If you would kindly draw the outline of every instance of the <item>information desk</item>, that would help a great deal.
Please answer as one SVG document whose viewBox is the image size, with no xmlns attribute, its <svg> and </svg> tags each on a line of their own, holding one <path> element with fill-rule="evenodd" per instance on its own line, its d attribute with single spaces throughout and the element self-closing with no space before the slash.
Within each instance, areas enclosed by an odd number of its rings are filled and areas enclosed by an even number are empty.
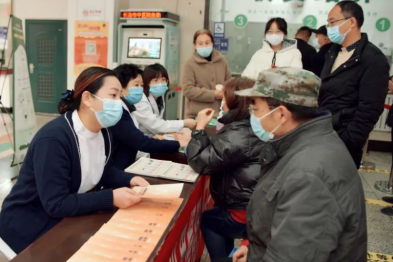
<svg viewBox="0 0 393 262">
<path fill-rule="evenodd" d="M 212 202 L 209 190 L 209 183 L 210 177 L 202 174 L 194 184 L 189 183 L 185 183 L 181 195 L 184 200 L 176 215 L 174 217 L 154 250 L 148 260 L 156 262 L 198 261 L 203 252 L 204 244 L 200 231 L 200 220 L 202 212 L 208 208 L 212 207 Z M 28 247 L 12 260 L 12 262 L 34 262 L 38 261 L 43 262 L 65 262 L 91 237 L 99 230 L 104 223 L 108 222 L 116 211 L 111 212 L 106 212 L 83 216 L 66 218 Z M 152 158 L 172 161 L 178 163 L 186 164 L 187 160 L 185 154 L 180 152 L 172 154 L 151 154 Z M 155 178 L 144 177 L 151 184 L 161 184 L 178 183 L 177 181 Z M 216 133 L 215 128 L 207 128 L 207 132 L 209 136 Z"/>
<path fill-rule="evenodd" d="M 184 200 L 182 205 L 177 213 L 172 220 L 157 246 L 148 260 L 157 262 L 180 261 L 182 257 L 187 261 L 197 261 L 200 257 L 203 251 L 204 246 L 199 229 L 201 213 L 207 208 L 210 198 L 208 187 L 209 177 L 202 174 L 194 184 L 185 182 L 181 196 Z M 66 218 L 28 247 L 12 260 L 12 262 L 34 262 L 38 261 L 43 262 L 65 262 L 92 236 L 99 230 L 102 225 L 110 220 L 115 211 L 70 218 Z M 171 180 L 151 178 L 145 178 L 152 184 L 160 184 L 177 183 Z"/>
</svg>

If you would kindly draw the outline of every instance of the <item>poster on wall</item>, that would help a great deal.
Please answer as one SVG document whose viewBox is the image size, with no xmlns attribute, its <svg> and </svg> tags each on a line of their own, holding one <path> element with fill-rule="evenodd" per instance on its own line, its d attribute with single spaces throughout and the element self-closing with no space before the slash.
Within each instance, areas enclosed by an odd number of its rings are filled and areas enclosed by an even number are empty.
<svg viewBox="0 0 393 262">
<path fill-rule="evenodd" d="M 32 139 L 36 132 L 36 123 L 35 114 L 28 68 L 27 54 L 26 54 L 22 23 L 20 19 L 13 16 L 12 19 L 12 32 L 13 54 L 13 67 L 14 71 L 13 78 L 13 133 L 14 140 L 13 142 L 14 152 L 12 166 L 22 163 Z"/>
<path fill-rule="evenodd" d="M 105 19 L 105 0 L 78 0 L 78 8 L 77 15 L 78 13 L 77 19 L 80 21 L 104 21 Z"/>
<path fill-rule="evenodd" d="M 85 69 L 92 66 L 96 66 L 107 67 L 108 41 L 108 22 L 84 21 L 75 21 L 75 50 L 74 59 L 75 63 L 74 68 L 74 74 L 78 75 Z"/>
</svg>

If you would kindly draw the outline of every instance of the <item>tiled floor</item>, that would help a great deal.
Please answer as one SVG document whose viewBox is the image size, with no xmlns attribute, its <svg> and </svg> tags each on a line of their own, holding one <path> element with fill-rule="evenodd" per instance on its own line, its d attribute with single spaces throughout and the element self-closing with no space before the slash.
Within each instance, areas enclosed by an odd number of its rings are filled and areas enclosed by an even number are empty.
<svg viewBox="0 0 393 262">
<path fill-rule="evenodd" d="M 381 214 L 380 211 L 381 207 L 376 205 L 367 205 L 367 212 L 368 234 L 369 243 L 368 250 L 372 252 L 389 254 L 393 254 L 393 244 L 391 239 L 391 235 L 393 231 L 393 218 Z M 20 166 L 10 167 L 12 158 L 12 154 L 5 156 L 0 154 L 0 204 L 9 192 L 13 185 L 10 179 L 18 175 Z M 366 198 L 373 199 L 380 199 L 385 195 L 374 188 L 375 181 L 388 180 L 389 175 L 384 173 L 380 173 L 360 172 L 360 174 Z M 366 160 L 375 163 L 377 169 L 385 170 L 389 170 L 391 165 L 391 157 L 389 153 L 374 152 L 370 152 Z M 47 116 L 37 115 L 37 128 L 41 127 L 53 118 L 53 116 Z M 0 115 L 0 142 L 6 135 L 4 124 Z M 206 262 L 210 261 L 209 257 L 206 250 L 200 262 Z M 4 262 L 8 260 L 0 253 L 0 262 Z M 6 120 L 6 123 L 11 131 L 12 128 L 10 120 Z"/>
</svg>

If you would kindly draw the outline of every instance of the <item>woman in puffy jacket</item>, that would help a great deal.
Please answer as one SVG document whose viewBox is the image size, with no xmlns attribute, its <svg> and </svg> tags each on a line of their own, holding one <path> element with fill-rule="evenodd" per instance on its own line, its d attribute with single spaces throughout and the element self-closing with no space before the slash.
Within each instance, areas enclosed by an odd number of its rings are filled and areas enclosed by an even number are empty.
<svg viewBox="0 0 393 262">
<path fill-rule="evenodd" d="M 251 128 L 249 111 L 247 107 L 246 99 L 235 95 L 234 91 L 250 88 L 254 85 L 254 81 L 243 77 L 230 79 L 224 86 L 223 110 L 227 113 L 219 120 L 224 126 L 217 135 L 208 138 L 205 128 L 215 113 L 212 109 L 206 109 L 199 112 L 197 118 L 197 127 L 187 148 L 187 156 L 189 165 L 198 173 L 211 175 L 210 188 L 211 194 L 215 202 L 215 207 L 204 212 L 201 221 L 201 230 L 209 253 L 212 260 L 221 257 L 228 257 L 234 247 L 234 239 L 246 237 L 246 208 L 260 175 L 259 155 L 265 144 L 255 136 Z"/>
</svg>

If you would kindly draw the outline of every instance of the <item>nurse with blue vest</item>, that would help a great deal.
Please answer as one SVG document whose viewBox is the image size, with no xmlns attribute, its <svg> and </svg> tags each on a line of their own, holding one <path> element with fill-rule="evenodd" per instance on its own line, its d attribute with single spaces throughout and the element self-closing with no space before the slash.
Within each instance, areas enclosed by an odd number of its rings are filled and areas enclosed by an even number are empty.
<svg viewBox="0 0 393 262">
<path fill-rule="evenodd" d="M 142 199 L 129 186 L 147 186 L 148 182 L 141 177 L 137 177 L 114 168 L 109 164 L 113 151 L 113 138 L 108 128 L 115 125 L 121 118 L 123 110 L 120 98 L 122 87 L 114 72 L 108 69 L 99 67 L 91 67 L 82 72 L 76 80 L 74 91 L 69 91 L 64 94 L 59 105 L 59 111 L 62 115 L 48 123 L 37 132 L 30 145 L 16 183 L 9 195 L 5 198 L 0 215 L 0 248 L 10 259 L 20 252 L 53 227 L 65 217 L 79 216 L 102 211 L 111 211 L 114 207 L 127 208 L 137 203 Z"/>
</svg>

